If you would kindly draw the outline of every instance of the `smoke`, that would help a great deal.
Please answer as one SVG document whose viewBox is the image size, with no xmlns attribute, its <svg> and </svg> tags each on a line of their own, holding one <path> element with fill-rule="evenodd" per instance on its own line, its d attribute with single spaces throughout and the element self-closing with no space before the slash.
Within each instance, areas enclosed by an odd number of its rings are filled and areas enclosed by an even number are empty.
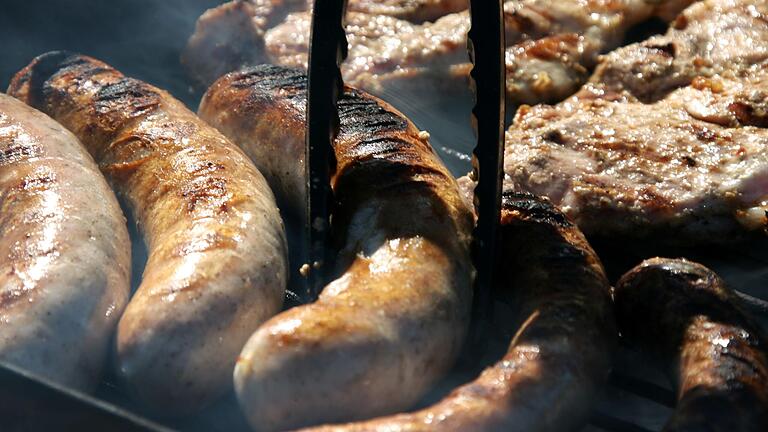
<svg viewBox="0 0 768 432">
<path fill-rule="evenodd" d="M 198 95 L 191 90 L 179 62 L 179 55 L 193 29 L 196 20 L 203 11 L 221 2 L 216 0 L 115 0 L 109 1 L 87 0 L 44 0 L 32 2 L 24 0 L 3 0 L 0 10 L 0 45 L 5 49 L 0 60 L 0 89 L 4 91 L 13 75 L 34 57 L 42 53 L 53 50 L 68 50 L 96 57 L 114 66 L 125 74 L 144 80 L 169 91 L 192 108 L 196 108 Z"/>
</svg>

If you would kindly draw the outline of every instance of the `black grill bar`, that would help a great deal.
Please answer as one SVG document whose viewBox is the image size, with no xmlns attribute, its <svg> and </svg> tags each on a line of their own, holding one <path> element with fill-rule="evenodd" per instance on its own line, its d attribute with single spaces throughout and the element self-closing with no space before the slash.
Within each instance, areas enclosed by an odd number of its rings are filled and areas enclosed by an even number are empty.
<svg viewBox="0 0 768 432">
<path fill-rule="evenodd" d="M 3 430 L 101 430 L 133 432 L 171 432 L 171 430 L 90 396 L 72 390 L 32 374 L 18 367 L 0 362 L 0 416 L 4 425 Z"/>
<path fill-rule="evenodd" d="M 614 432 L 655 432 L 635 424 L 604 413 L 596 412 L 591 415 L 590 422 L 592 425 L 604 430 Z"/>
</svg>

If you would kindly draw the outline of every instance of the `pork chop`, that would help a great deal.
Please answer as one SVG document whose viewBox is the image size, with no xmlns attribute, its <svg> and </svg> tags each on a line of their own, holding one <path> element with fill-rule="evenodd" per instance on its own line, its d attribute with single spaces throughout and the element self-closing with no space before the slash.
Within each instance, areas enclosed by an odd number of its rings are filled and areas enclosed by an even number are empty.
<svg viewBox="0 0 768 432">
<path fill-rule="evenodd" d="M 555 106 L 521 107 L 506 136 L 505 188 L 544 194 L 574 219 L 586 233 L 595 236 L 658 236 L 671 243 L 695 244 L 730 241 L 749 231 L 765 230 L 768 225 L 768 118 L 768 19 L 768 1 L 708 0 L 687 9 L 666 35 L 617 50 L 603 59 L 591 81 L 574 96 Z"/>
</svg>

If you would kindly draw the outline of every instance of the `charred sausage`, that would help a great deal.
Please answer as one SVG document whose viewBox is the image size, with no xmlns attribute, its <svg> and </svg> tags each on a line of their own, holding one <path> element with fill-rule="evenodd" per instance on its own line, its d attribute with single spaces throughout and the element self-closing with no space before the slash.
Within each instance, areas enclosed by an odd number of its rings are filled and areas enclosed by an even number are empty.
<svg viewBox="0 0 768 432">
<path fill-rule="evenodd" d="M 234 377 L 238 398 L 250 422 L 260 430 L 279 430 L 328 422 L 366 418 L 406 409 L 419 399 L 453 365 L 467 330 L 471 300 L 471 268 L 468 252 L 472 222 L 471 212 L 461 197 L 455 180 L 437 157 L 424 134 L 394 108 L 363 92 L 348 87 L 339 102 L 340 131 L 334 145 L 337 166 L 331 182 L 338 206 L 332 216 L 338 250 L 338 276 L 325 289 L 315 303 L 294 308 L 268 321 L 249 339 L 236 365 Z M 271 182 L 287 202 L 299 205 L 305 189 L 296 184 L 303 151 L 307 78 L 300 71 L 264 65 L 225 76 L 210 88 L 200 107 L 200 115 L 234 140 L 267 172 Z"/>
<path fill-rule="evenodd" d="M 280 310 L 286 282 L 284 229 L 272 194 L 262 175 L 239 149 L 167 93 L 141 81 L 124 76 L 109 65 L 89 57 L 55 51 L 39 57 L 14 77 L 9 92 L 54 117 L 81 139 L 119 193 L 126 199 L 144 235 L 149 254 L 142 281 L 119 323 L 116 350 L 118 373 L 130 390 L 151 407 L 159 407 L 167 414 L 192 412 L 231 388 L 231 375 L 237 355 L 249 336 L 261 322 Z"/>
<path fill-rule="evenodd" d="M 616 286 L 615 298 L 620 329 L 623 335 L 638 347 L 652 354 L 671 373 L 678 395 L 678 405 L 663 431 L 701 431 L 752 432 L 768 430 L 768 353 L 765 335 L 757 324 L 741 310 L 735 295 L 714 272 L 699 264 L 685 260 L 656 258 L 642 263 L 623 276 Z"/>
<path fill-rule="evenodd" d="M 504 193 L 500 228 L 501 252 L 497 290 L 517 310 L 520 326 L 503 358 L 470 383 L 460 387 L 436 404 L 420 411 L 356 423 L 320 427 L 312 430 L 320 432 L 385 431 L 519 431 L 531 432 L 575 430 L 583 424 L 610 370 L 617 335 L 609 284 L 600 261 L 580 231 L 562 213 L 546 200 L 528 194 Z"/>
<path fill-rule="evenodd" d="M 113 193 L 87 151 L 71 133 L 44 114 L 7 95 L 0 94 L 0 254 L 0 360 L 10 362 L 63 385 L 85 391 L 92 389 L 98 382 L 108 348 L 119 318 L 128 300 L 130 277 L 130 245 L 124 216 Z"/>
</svg>

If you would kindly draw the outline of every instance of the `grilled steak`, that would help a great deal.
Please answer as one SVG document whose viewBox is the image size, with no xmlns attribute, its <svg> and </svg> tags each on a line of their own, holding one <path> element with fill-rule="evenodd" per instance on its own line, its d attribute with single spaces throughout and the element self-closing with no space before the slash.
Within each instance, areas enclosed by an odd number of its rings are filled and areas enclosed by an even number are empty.
<svg viewBox="0 0 768 432">
<path fill-rule="evenodd" d="M 471 267 L 468 250 L 472 223 L 471 211 L 461 197 L 455 180 L 439 160 L 423 134 L 389 104 L 349 87 L 339 101 L 340 130 L 334 145 L 337 167 L 331 182 L 338 205 L 333 214 L 334 241 L 338 248 L 336 279 L 326 286 L 316 303 L 293 308 L 264 323 L 245 345 L 235 370 L 235 385 L 242 408 L 252 424 L 262 430 L 280 430 L 323 423 L 361 419 L 405 410 L 421 398 L 453 365 L 467 330 L 471 301 Z M 307 79 L 299 70 L 266 65 L 225 75 L 208 90 L 200 108 L 200 115 L 242 147 L 270 176 L 271 184 L 294 209 L 300 205 L 305 192 L 295 173 L 302 172 Z"/>
<path fill-rule="evenodd" d="M 633 344 L 654 356 L 670 374 L 676 387 L 678 398 L 677 407 L 663 430 L 669 432 L 707 431 L 714 432 L 754 432 L 768 430 L 768 340 L 758 325 L 740 309 L 735 295 L 714 272 L 701 265 L 685 260 L 656 258 L 644 262 L 628 272 L 617 284 L 615 295 L 618 320 L 622 334 Z"/>
<path fill-rule="evenodd" d="M 113 193 L 84 147 L 69 131 L 44 114 L 0 92 L 0 360 L 11 363 L 40 376 L 82 391 L 92 390 L 98 382 L 118 320 L 128 300 L 130 289 L 130 244 L 123 214 Z"/>
<path fill-rule="evenodd" d="M 592 81 L 573 97 L 555 106 L 521 107 L 506 136 L 505 188 L 544 194 L 571 216 L 588 235 L 658 236 L 675 243 L 700 243 L 732 240 L 745 231 L 764 229 L 768 224 L 768 133 L 765 129 L 768 68 L 765 61 L 768 51 L 762 43 L 753 46 L 743 43 L 720 45 L 745 33 L 753 41 L 768 39 L 768 22 L 759 14 L 768 10 L 766 1 L 712 0 L 689 7 L 666 36 L 624 48 L 606 57 Z M 641 86 L 641 75 L 648 83 Z"/>
<path fill-rule="evenodd" d="M 584 423 L 594 401 L 611 368 L 611 359 L 617 336 L 608 281 L 598 258 L 577 228 L 560 212 L 547 201 L 528 194 L 504 194 L 500 232 L 502 245 L 497 292 L 503 293 L 518 312 L 517 322 L 520 326 L 503 358 L 470 383 L 460 387 L 436 404 L 419 411 L 357 423 L 320 427 L 312 431 L 509 431 L 533 432 L 575 430 Z"/>
<path fill-rule="evenodd" d="M 89 57 L 64 52 L 42 54 L 14 77 L 9 92 L 47 112 L 79 136 L 118 192 L 125 197 L 144 235 L 149 254 L 142 281 L 121 318 L 116 337 L 116 359 L 118 374 L 129 390 L 150 408 L 168 415 L 194 412 L 232 388 L 231 374 L 239 351 L 258 325 L 281 310 L 286 281 L 286 243 L 282 222 L 272 193 L 262 175 L 242 151 L 166 92 L 138 80 L 127 77 L 108 65 Z"/>
<path fill-rule="evenodd" d="M 655 15 L 670 16 L 693 0 L 671 0 L 651 3 L 646 0 L 616 1 L 600 0 L 587 2 L 554 0 L 525 0 L 505 3 L 508 52 L 506 58 L 508 100 L 514 104 L 561 100 L 576 91 L 586 80 L 599 54 L 617 46 L 630 27 Z M 418 6 L 433 5 L 435 22 L 419 23 L 411 14 L 397 13 L 386 3 L 362 1 L 350 2 L 347 29 L 350 50 L 349 59 L 343 68 L 344 77 L 349 83 L 377 94 L 384 94 L 389 87 L 404 92 L 416 92 L 433 98 L 435 90 L 463 92 L 470 67 L 466 50 L 466 33 L 469 28 L 468 11 L 439 15 L 459 9 L 461 1 L 413 2 Z M 207 13 L 201 19 L 184 55 L 190 74 L 203 83 L 210 83 L 220 75 L 243 65 L 270 62 L 286 66 L 306 68 L 309 40 L 311 15 L 307 10 L 291 14 L 278 26 L 276 16 L 284 17 L 285 8 L 278 14 L 269 13 L 251 3 L 233 2 Z M 396 11 L 411 10 L 403 7 L 404 1 L 396 1 Z"/>
</svg>

